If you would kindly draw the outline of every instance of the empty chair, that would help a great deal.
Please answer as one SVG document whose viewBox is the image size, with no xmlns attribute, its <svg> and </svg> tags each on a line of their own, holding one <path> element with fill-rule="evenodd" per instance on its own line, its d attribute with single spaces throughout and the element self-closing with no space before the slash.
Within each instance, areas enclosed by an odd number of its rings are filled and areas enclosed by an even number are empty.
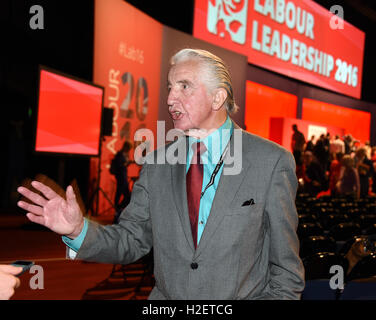
<svg viewBox="0 0 376 320">
<path fill-rule="evenodd" d="M 300 214 L 301 214 L 305 212 L 305 207 L 301 205 L 296 204 L 296 209 L 299 215 Z"/>
<path fill-rule="evenodd" d="M 302 223 L 298 225 L 297 233 L 300 240 L 301 240 L 307 237 L 312 236 L 319 235 L 323 235 L 324 231 L 320 224 L 318 223 Z"/>
<path fill-rule="evenodd" d="M 321 223 L 323 226 L 325 230 L 329 230 L 334 226 L 340 224 L 340 223 L 349 222 L 349 216 L 346 214 L 321 214 L 319 218 Z"/>
<path fill-rule="evenodd" d="M 320 197 L 320 201 L 315 205 L 322 208 L 327 208 L 331 205 L 329 203 L 321 200 L 321 199 Z"/>
<path fill-rule="evenodd" d="M 304 223 L 316 223 L 317 221 L 317 219 L 315 215 L 307 213 L 303 213 L 305 214 L 300 214 L 298 215 L 299 221 L 299 223 L 303 224 Z"/>
<path fill-rule="evenodd" d="M 366 205 L 366 209 L 368 214 L 376 214 L 376 203 L 367 203 Z"/>
<path fill-rule="evenodd" d="M 359 224 L 362 230 L 366 229 L 366 228 L 370 227 L 374 224 L 376 224 L 376 214 L 371 214 L 369 215 L 363 214 L 358 217 L 357 221 Z"/>
<path fill-rule="evenodd" d="M 336 251 L 336 243 L 334 239 L 330 237 L 321 235 L 317 236 L 310 236 L 303 239 L 302 238 L 300 249 L 300 257 L 303 258 L 316 253 L 320 253 L 328 252 L 335 253 Z"/>
<path fill-rule="evenodd" d="M 360 198 L 362 199 L 358 199 L 353 202 L 359 207 L 365 207 L 367 203 L 366 199 Z"/>
<path fill-rule="evenodd" d="M 333 207 L 319 207 L 317 210 L 319 215 L 323 215 L 334 214 L 336 211 L 337 210 Z"/>
<path fill-rule="evenodd" d="M 373 224 L 364 229 L 362 230 L 364 231 L 362 231 L 364 235 L 376 235 L 376 223 L 374 224 Z"/>
<path fill-rule="evenodd" d="M 350 218 L 352 220 L 358 220 L 361 215 L 365 213 L 363 212 L 362 208 L 356 207 L 357 208 L 349 209 L 347 213 L 347 214 Z"/>
<path fill-rule="evenodd" d="M 312 214 L 311 209 L 311 208 L 303 206 L 297 206 L 297 210 L 298 214 Z"/>
<path fill-rule="evenodd" d="M 352 210 L 354 208 L 353 203 L 344 202 L 340 202 L 338 206 L 336 208 L 338 213 L 342 214 L 346 214 Z"/>
<path fill-rule="evenodd" d="M 296 197 L 296 201 L 298 202 L 302 202 L 305 203 L 309 197 L 310 199 L 311 197 L 308 193 L 298 193 Z"/>
<path fill-rule="evenodd" d="M 352 238 L 357 235 L 361 235 L 361 229 L 359 225 L 353 222 L 347 222 L 343 223 L 340 223 L 332 227 L 329 232 L 329 235 L 334 238 L 335 241 L 346 241 Z"/>
<path fill-rule="evenodd" d="M 345 274 L 348 266 L 348 262 L 346 258 L 342 255 L 336 253 L 330 252 L 326 252 L 322 253 L 317 253 L 306 257 L 302 259 L 304 265 L 305 271 L 305 280 L 330 279 L 334 274 L 330 272 L 331 267 L 335 265 L 342 266 Z"/>
<path fill-rule="evenodd" d="M 342 203 L 343 204 L 345 203 L 345 199 L 339 198 L 333 198 L 331 201 L 332 205 L 334 208 L 338 208 L 338 209 L 342 207 Z"/>
<path fill-rule="evenodd" d="M 332 199 L 332 196 L 330 195 L 324 195 L 319 198 L 321 202 L 330 203 L 331 203 Z"/>
</svg>

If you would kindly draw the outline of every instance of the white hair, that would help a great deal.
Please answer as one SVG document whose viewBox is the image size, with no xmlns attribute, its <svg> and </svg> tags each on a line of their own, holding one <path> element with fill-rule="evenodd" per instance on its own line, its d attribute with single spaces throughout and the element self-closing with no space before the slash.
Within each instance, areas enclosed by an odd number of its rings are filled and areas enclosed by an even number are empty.
<svg viewBox="0 0 376 320">
<path fill-rule="evenodd" d="M 207 79 L 206 84 L 215 88 L 221 88 L 225 89 L 227 93 L 227 97 L 225 101 L 225 106 L 228 113 L 234 113 L 238 110 L 238 106 L 235 103 L 233 92 L 231 77 L 227 67 L 223 60 L 215 55 L 207 51 L 199 49 L 183 49 L 176 53 L 171 59 L 171 67 L 181 62 L 189 60 L 195 60 L 201 62 L 206 67 L 209 72 L 206 75 Z"/>
</svg>

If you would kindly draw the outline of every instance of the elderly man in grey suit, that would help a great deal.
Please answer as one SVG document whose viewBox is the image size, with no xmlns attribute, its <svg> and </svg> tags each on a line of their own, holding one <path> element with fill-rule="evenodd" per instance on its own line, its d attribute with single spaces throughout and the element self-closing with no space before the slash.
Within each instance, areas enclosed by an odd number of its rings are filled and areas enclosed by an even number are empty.
<svg viewBox="0 0 376 320">
<path fill-rule="evenodd" d="M 122 212 L 118 224 L 103 226 L 83 217 L 71 185 L 66 190 L 65 200 L 44 184 L 35 181 L 31 184 L 45 196 L 40 196 L 23 187 L 18 188 L 19 192 L 35 204 L 29 204 L 21 200 L 17 205 L 28 211 L 27 216 L 31 221 L 41 224 L 60 234 L 67 245 L 69 257 L 89 261 L 124 264 L 132 263 L 149 252 L 153 247 L 155 285 L 148 299 L 299 299 L 304 286 L 304 269 L 298 254 L 299 244 L 296 232 L 298 220 L 294 201 L 297 188 L 294 159 L 291 153 L 276 144 L 241 130 L 228 116 L 237 109 L 234 99 L 230 75 L 223 61 L 205 50 L 183 49 L 172 57 L 168 80 L 168 106 L 175 128 L 185 133 L 182 137 L 148 155 L 133 189 L 130 203 Z M 234 174 L 235 161 L 241 164 Z M 157 161 L 162 153 L 166 161 Z M 179 161 L 175 161 L 176 152 L 180 153 Z"/>
</svg>

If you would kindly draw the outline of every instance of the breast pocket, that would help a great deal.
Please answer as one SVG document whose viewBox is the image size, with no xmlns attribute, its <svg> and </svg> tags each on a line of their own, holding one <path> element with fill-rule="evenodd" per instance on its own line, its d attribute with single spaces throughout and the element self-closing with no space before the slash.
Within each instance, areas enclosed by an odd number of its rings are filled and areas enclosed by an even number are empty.
<svg viewBox="0 0 376 320">
<path fill-rule="evenodd" d="M 262 203 L 256 203 L 252 205 L 246 205 L 242 206 L 241 204 L 233 205 L 232 205 L 228 207 L 226 215 L 230 216 L 237 215 L 254 215 L 261 214 L 263 206 Z"/>
<path fill-rule="evenodd" d="M 248 237 L 255 237 L 257 238 L 260 233 L 264 229 L 263 226 L 264 219 L 263 208 L 264 207 L 262 203 L 248 206 L 229 206 L 224 217 L 224 225 L 227 230 L 233 230 L 229 232 L 233 238 L 235 234 L 240 239 L 251 239 Z M 242 238 L 243 234 L 246 238 Z"/>
</svg>

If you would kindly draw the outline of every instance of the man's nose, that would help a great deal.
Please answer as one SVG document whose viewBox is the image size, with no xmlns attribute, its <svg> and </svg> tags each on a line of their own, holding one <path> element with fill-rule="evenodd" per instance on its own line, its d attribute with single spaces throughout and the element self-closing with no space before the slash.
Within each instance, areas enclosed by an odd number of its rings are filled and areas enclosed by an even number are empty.
<svg viewBox="0 0 376 320">
<path fill-rule="evenodd" d="M 173 105 L 176 99 L 176 92 L 172 87 L 169 91 L 167 99 L 167 103 L 169 107 Z"/>
</svg>

